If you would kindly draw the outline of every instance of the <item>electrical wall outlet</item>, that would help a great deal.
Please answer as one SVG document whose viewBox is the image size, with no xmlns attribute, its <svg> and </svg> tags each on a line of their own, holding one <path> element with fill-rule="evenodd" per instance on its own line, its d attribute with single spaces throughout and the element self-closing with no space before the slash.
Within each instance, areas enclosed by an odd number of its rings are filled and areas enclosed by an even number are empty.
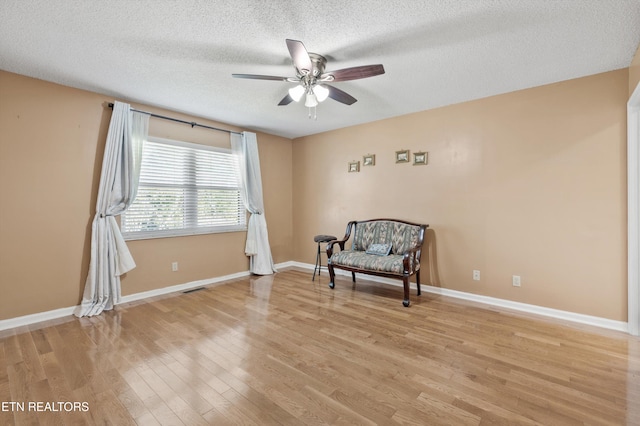
<svg viewBox="0 0 640 426">
<path fill-rule="evenodd" d="M 171 266 L 173 272 L 178 271 L 178 262 L 173 262 Z"/>
<path fill-rule="evenodd" d="M 520 287 L 521 285 L 521 277 L 516 275 L 513 275 L 512 278 L 512 285 L 516 287 Z"/>
<path fill-rule="evenodd" d="M 480 279 L 480 271 L 478 270 L 473 270 L 473 280 L 479 281 Z"/>
</svg>

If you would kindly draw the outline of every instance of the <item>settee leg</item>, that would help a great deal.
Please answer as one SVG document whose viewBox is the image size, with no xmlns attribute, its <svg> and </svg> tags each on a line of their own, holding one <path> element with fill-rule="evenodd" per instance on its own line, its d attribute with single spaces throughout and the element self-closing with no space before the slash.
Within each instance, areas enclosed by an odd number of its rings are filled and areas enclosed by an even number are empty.
<svg viewBox="0 0 640 426">
<path fill-rule="evenodd" d="M 328 264 L 327 267 L 329 274 L 330 280 L 329 284 L 329 288 L 334 289 L 335 285 L 335 275 L 333 267 L 331 264 Z"/>
<path fill-rule="evenodd" d="M 352 280 L 355 284 L 356 281 L 355 272 L 352 272 Z"/>
<path fill-rule="evenodd" d="M 416 273 L 416 278 L 417 290 L 417 294 L 418 296 L 421 295 L 420 280 L 420 271 L 419 269 Z"/>
<path fill-rule="evenodd" d="M 403 303 L 404 307 L 408 307 L 410 304 L 410 294 L 409 277 L 404 275 L 403 280 L 404 294 L 404 298 Z"/>
</svg>

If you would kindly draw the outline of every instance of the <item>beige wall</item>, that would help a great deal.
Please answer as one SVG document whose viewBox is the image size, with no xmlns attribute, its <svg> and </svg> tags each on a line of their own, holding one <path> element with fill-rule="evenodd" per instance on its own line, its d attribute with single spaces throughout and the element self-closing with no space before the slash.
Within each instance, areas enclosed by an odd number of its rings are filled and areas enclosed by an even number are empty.
<svg viewBox="0 0 640 426">
<path fill-rule="evenodd" d="M 77 305 L 80 301 L 89 264 L 90 227 L 95 208 L 102 157 L 111 110 L 105 106 L 113 98 L 0 71 L 0 320 Z M 245 233 L 239 232 L 130 242 L 129 245 L 138 267 L 123 277 L 122 286 L 124 295 L 248 270 L 248 262 L 243 252 Z M 292 259 L 292 140 L 259 133 L 258 140 L 262 170 L 266 215 L 275 263 Z M 161 137 L 228 147 L 230 138 L 225 134 L 151 118 L 149 134 Z M 218 123 L 134 104 L 138 108 L 219 127 L 240 130 Z M 171 272 L 172 261 L 179 261 L 179 272 Z"/>
<path fill-rule="evenodd" d="M 314 263 L 313 236 L 322 232 L 342 236 L 348 220 L 389 217 L 431 224 L 427 239 L 432 251 L 429 273 L 423 273 L 423 281 L 445 288 L 617 320 L 626 322 L 626 100 L 628 96 L 628 69 L 620 70 L 315 135 L 294 140 L 293 150 L 294 242 L 295 260 Z M 395 164 L 395 150 L 428 151 L 429 165 Z M 362 167 L 359 173 L 347 173 L 347 163 L 368 154 L 376 154 L 376 166 Z M 512 287 L 511 275 L 522 276 L 522 288 Z M 472 269 L 481 270 L 481 282 L 472 281 Z"/>
<path fill-rule="evenodd" d="M 629 68 L 629 95 L 631 95 L 637 86 L 640 81 L 640 45 L 639 45 L 634 57 Z"/>
<path fill-rule="evenodd" d="M 258 133 L 268 225 L 275 262 L 294 260 L 314 263 L 315 247 L 311 238 L 320 232 L 341 235 L 348 220 L 392 216 L 431 224 L 428 241 L 433 253 L 423 280 L 447 288 L 618 320 L 626 322 L 626 139 L 625 106 L 634 71 L 620 70 L 293 140 Z M 0 71 L 0 320 L 74 305 L 79 303 L 88 267 L 89 237 L 110 110 L 104 106 L 113 98 Z M 247 260 L 243 253 L 244 233 L 221 234 L 129 242 L 138 267 L 123 277 L 123 295 L 247 270 Z M 228 147 L 227 135 L 151 119 L 151 135 Z M 429 151 L 429 165 L 394 164 L 394 151 L 401 149 Z M 376 166 L 361 168 L 361 173 L 347 173 L 347 162 L 375 153 Z M 512 274 L 522 275 L 522 288 L 511 287 Z M 136 104 L 142 109 L 179 117 L 185 116 Z M 471 269 L 481 269 L 482 281 L 471 280 Z M 221 127 L 231 127 L 191 117 L 184 118 Z M 173 260 L 181 263 L 178 273 L 169 271 Z"/>
</svg>

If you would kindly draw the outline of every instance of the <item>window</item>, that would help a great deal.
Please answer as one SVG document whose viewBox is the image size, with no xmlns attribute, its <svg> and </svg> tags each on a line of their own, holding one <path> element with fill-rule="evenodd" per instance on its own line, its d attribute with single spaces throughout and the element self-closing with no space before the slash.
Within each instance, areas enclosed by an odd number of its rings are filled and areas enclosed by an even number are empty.
<svg viewBox="0 0 640 426">
<path fill-rule="evenodd" d="M 238 165 L 230 150 L 155 138 L 150 138 L 144 143 L 139 184 L 136 199 L 127 211 L 123 214 L 121 223 L 123 236 L 128 240 L 246 230 L 246 213 L 241 197 Z"/>
</svg>

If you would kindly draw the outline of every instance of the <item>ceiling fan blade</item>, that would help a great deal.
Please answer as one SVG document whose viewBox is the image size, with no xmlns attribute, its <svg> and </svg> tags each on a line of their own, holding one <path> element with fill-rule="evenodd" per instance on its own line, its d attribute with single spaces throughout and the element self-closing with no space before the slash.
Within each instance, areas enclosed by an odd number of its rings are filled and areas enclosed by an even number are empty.
<svg viewBox="0 0 640 426">
<path fill-rule="evenodd" d="M 282 81 L 288 81 L 288 77 L 272 76 L 263 75 L 243 74 L 232 74 L 232 77 L 238 78 L 251 79 L 265 80 Z"/>
<path fill-rule="evenodd" d="M 300 73 L 304 75 L 309 73 L 312 69 L 312 63 L 308 53 L 304 45 L 301 41 L 296 40 L 286 39 L 286 43 L 292 59 L 295 66 Z"/>
<path fill-rule="evenodd" d="M 289 104 L 295 100 L 288 94 L 279 102 L 278 106 L 285 106 Z"/>
<path fill-rule="evenodd" d="M 382 64 L 377 64 L 375 65 L 370 65 L 353 67 L 324 73 L 320 76 L 320 81 L 336 82 L 360 79 L 371 77 L 386 73 Z"/>
<path fill-rule="evenodd" d="M 347 93 L 335 87 L 331 86 L 325 85 L 329 90 L 328 98 L 329 97 L 337 101 L 347 105 L 351 105 L 358 100 Z"/>
</svg>

